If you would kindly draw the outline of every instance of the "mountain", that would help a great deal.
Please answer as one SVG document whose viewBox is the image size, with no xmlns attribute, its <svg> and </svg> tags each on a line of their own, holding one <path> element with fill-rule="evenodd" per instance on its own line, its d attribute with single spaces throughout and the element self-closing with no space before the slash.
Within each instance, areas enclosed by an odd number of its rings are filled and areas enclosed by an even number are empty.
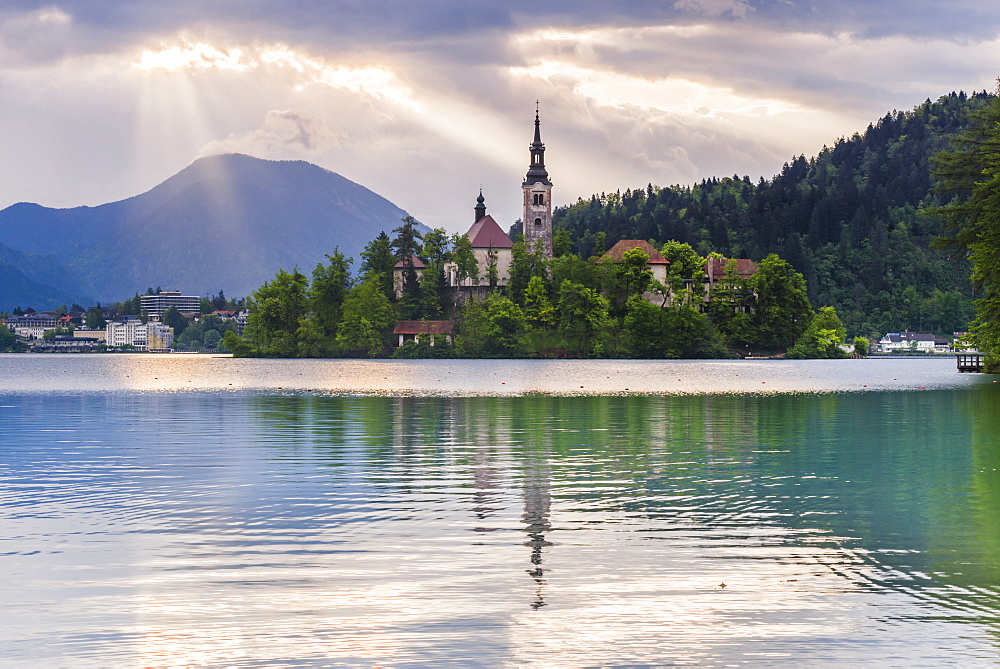
<svg viewBox="0 0 1000 669">
<path fill-rule="evenodd" d="M 266 161 L 237 153 L 202 158 L 151 190 L 126 200 L 93 207 L 54 209 L 23 202 L 0 211 L 0 243 L 21 254 L 20 261 L 3 265 L 24 271 L 25 253 L 65 268 L 47 284 L 57 291 L 94 296 L 103 301 L 120 300 L 154 285 L 197 295 L 213 294 L 223 289 L 230 296 L 248 295 L 282 268 L 290 270 L 296 265 L 307 273 L 337 247 L 345 254 L 357 258 L 363 247 L 381 231 L 391 232 L 407 213 L 377 194 L 333 172 L 302 161 Z M 29 303 L 4 283 L 0 289 L 0 310 L 9 302 Z"/>
<path fill-rule="evenodd" d="M 606 248 L 623 238 L 647 239 L 659 243 L 672 239 L 691 244 L 703 255 L 716 251 L 728 257 L 760 258 L 775 252 L 805 274 L 813 307 L 835 306 L 851 336 L 877 334 L 906 329 L 944 333 L 966 329 L 973 314 L 969 264 L 964 257 L 950 257 L 932 248 L 931 243 L 942 231 L 941 221 L 920 211 L 940 202 L 934 190 L 932 156 L 951 145 L 951 139 L 965 127 L 972 115 L 993 97 L 985 91 L 971 95 L 955 93 L 924 103 L 909 112 L 894 111 L 849 138 L 841 138 L 809 160 L 803 154 L 791 160 L 776 177 L 754 183 L 746 177 L 711 178 L 693 186 L 645 187 L 591 197 L 554 212 L 554 226 L 567 229 L 577 244 L 575 251 L 586 258 L 593 252 L 598 233 L 604 233 Z"/>
<path fill-rule="evenodd" d="M 17 306 L 25 307 L 39 305 L 41 310 L 76 303 L 82 305 L 88 305 L 94 302 L 92 294 L 79 280 L 75 273 L 55 257 L 19 252 L 0 244 L 0 311 L 10 312 Z M 81 292 L 68 292 L 52 286 L 55 285 L 78 285 Z"/>
</svg>

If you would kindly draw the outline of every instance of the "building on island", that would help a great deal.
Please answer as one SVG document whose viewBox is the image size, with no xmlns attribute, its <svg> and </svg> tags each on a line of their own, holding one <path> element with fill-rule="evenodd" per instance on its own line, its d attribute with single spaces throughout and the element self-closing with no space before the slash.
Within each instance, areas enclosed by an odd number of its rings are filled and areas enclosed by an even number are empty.
<svg viewBox="0 0 1000 669">
<path fill-rule="evenodd" d="M 667 270 L 669 261 L 664 258 L 661 253 L 645 240 L 624 239 L 619 241 L 601 257 L 601 262 L 608 262 L 621 263 L 626 252 L 633 250 L 640 250 L 648 256 L 647 269 L 651 272 L 653 279 L 662 284 L 666 284 Z M 666 297 L 662 294 L 647 290 L 642 297 L 652 303 L 658 305 L 663 304 Z"/>
<path fill-rule="evenodd" d="M 530 165 L 522 185 L 523 203 L 522 231 L 525 242 L 529 249 L 533 249 L 540 243 L 547 258 L 552 258 L 553 247 L 552 216 L 552 185 L 544 163 L 545 148 L 540 136 L 540 122 L 536 102 L 536 110 L 534 138 L 529 148 L 530 154 Z"/>
<path fill-rule="evenodd" d="M 398 321 L 393 333 L 398 337 L 398 346 L 403 346 L 406 341 L 413 341 L 419 344 L 424 337 L 430 346 L 434 347 L 435 335 L 443 335 L 450 344 L 454 339 L 454 323 L 450 321 Z"/>
</svg>

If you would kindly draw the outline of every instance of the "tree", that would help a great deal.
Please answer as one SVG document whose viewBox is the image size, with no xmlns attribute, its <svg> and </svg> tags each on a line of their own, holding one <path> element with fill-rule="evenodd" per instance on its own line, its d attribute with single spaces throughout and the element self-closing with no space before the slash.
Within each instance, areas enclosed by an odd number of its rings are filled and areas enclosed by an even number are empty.
<svg viewBox="0 0 1000 669">
<path fill-rule="evenodd" d="M 977 314 L 973 329 L 979 349 L 987 353 L 986 370 L 993 372 L 1000 371 L 1000 97 L 996 97 L 978 113 L 971 116 L 972 122 L 955 141 L 955 148 L 936 157 L 934 175 L 940 181 L 939 193 L 954 196 L 949 203 L 932 211 L 944 218 L 950 237 L 943 240 L 942 245 L 967 252 L 972 264 L 972 279 L 983 295 L 975 303 Z"/>
<path fill-rule="evenodd" d="M 84 319 L 84 324 L 87 329 L 104 329 L 107 324 L 99 304 L 98 306 L 89 308 Z"/>
<path fill-rule="evenodd" d="M 362 259 L 360 269 L 362 281 L 378 274 L 381 278 L 380 288 L 389 300 L 395 300 L 393 284 L 393 271 L 395 260 L 388 235 L 383 230 L 375 239 L 370 242 L 360 254 Z"/>
<path fill-rule="evenodd" d="M 370 357 L 374 357 L 384 350 L 396 320 L 395 310 L 382 289 L 382 275 L 374 274 L 350 290 L 342 306 L 342 320 L 338 327 L 336 339 L 347 350 L 366 352 Z"/>
<path fill-rule="evenodd" d="M 314 322 L 315 332 L 309 331 L 310 335 L 314 334 L 318 340 L 317 345 L 321 351 L 332 351 L 335 347 L 335 338 L 342 314 L 341 313 L 342 306 L 352 285 L 350 266 L 354 259 L 346 257 L 337 247 L 332 255 L 325 254 L 329 264 L 318 263 L 312 272 L 312 280 L 309 291 L 311 317 L 310 320 Z"/>
<path fill-rule="evenodd" d="M 471 278 L 476 278 L 478 283 L 478 273 L 479 269 L 471 241 L 466 234 L 455 234 L 452 238 L 452 260 L 455 264 L 456 280 L 459 285 Z"/>
<path fill-rule="evenodd" d="M 846 357 L 846 353 L 840 348 L 846 338 L 846 331 L 838 315 L 833 307 L 827 306 L 821 308 L 816 314 L 805 331 L 799 338 L 795 344 L 787 353 L 787 357 L 800 359 L 815 358 L 826 359 Z"/>
<path fill-rule="evenodd" d="M 163 313 L 161 317 L 161 322 L 165 325 L 173 328 L 175 338 L 180 336 L 184 331 L 188 325 L 188 320 L 179 311 L 175 306 L 169 306 Z"/>
<path fill-rule="evenodd" d="M 607 326 L 609 318 L 608 312 L 609 306 L 608 301 L 592 289 L 565 279 L 559 287 L 555 318 L 566 349 L 581 354 L 587 352 L 595 335 Z"/>
<path fill-rule="evenodd" d="M 16 336 L 10 331 L 4 323 L 0 323 L 0 352 L 10 352 L 23 350 L 23 347 L 19 343 Z"/>
<path fill-rule="evenodd" d="M 628 302 L 628 307 L 624 322 L 624 330 L 629 352 L 632 357 L 653 359 L 666 358 L 679 358 L 696 359 L 726 357 L 726 351 L 716 330 L 706 316 L 688 305 L 679 304 L 666 308 L 660 308 L 639 297 L 631 297 Z"/>
<path fill-rule="evenodd" d="M 282 357 L 294 357 L 298 351 L 296 335 L 302 320 L 308 315 L 308 280 L 296 267 L 291 274 L 281 269 L 273 280 L 264 284 L 255 291 L 249 302 L 250 315 L 248 319 L 247 333 L 257 346 L 260 354 Z"/>
<path fill-rule="evenodd" d="M 747 343 L 769 349 L 786 349 L 795 343 L 812 321 L 813 313 L 806 292 L 806 285 L 802 274 L 794 270 L 791 265 L 773 253 L 760 262 L 758 271 L 749 281 L 749 286 L 755 295 L 750 320 L 753 340 Z"/>
<path fill-rule="evenodd" d="M 866 337 L 860 336 L 856 336 L 853 341 L 854 353 L 856 356 L 864 358 L 868 356 L 870 346 L 870 342 Z"/>
<path fill-rule="evenodd" d="M 415 269 L 414 260 L 421 249 L 421 236 L 416 228 L 417 222 L 412 216 L 407 216 L 402 219 L 402 225 L 392 230 L 396 235 L 391 244 L 395 261 L 394 265 L 398 263 L 402 264 L 402 288 L 400 300 L 400 310 L 403 318 L 411 318 L 415 316 L 419 308 L 420 298 L 420 289 L 418 276 Z"/>
</svg>

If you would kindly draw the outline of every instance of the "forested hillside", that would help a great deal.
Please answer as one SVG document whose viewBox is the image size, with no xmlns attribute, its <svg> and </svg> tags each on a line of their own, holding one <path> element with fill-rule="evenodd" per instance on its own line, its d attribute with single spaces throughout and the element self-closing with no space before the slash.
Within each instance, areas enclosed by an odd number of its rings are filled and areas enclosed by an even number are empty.
<svg viewBox="0 0 1000 669">
<path fill-rule="evenodd" d="M 790 161 L 775 178 L 754 183 L 747 177 L 712 178 L 694 186 L 648 187 L 595 196 L 554 212 L 555 227 L 568 230 L 579 255 L 588 258 L 603 241 L 606 248 L 623 238 L 648 239 L 658 245 L 670 239 L 691 244 L 703 255 L 716 251 L 728 256 L 760 260 L 772 252 L 780 255 L 806 276 L 810 301 L 816 308 L 833 305 L 842 317 L 850 335 L 865 335 L 905 329 L 943 333 L 966 329 L 973 314 L 969 263 L 962 257 L 948 257 L 929 245 L 942 230 L 939 218 L 920 213 L 923 208 L 938 203 L 931 177 L 931 157 L 950 146 L 950 139 L 964 128 L 970 111 L 982 108 L 992 96 L 985 91 L 971 95 L 954 93 L 916 107 L 912 112 L 891 112 L 859 134 L 840 139 L 809 160 L 802 155 Z"/>
</svg>

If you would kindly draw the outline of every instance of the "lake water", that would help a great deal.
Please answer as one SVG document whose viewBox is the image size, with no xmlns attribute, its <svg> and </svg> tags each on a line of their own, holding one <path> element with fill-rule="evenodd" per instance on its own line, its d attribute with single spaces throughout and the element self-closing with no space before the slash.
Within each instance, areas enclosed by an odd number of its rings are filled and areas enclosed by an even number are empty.
<svg viewBox="0 0 1000 669">
<path fill-rule="evenodd" d="M 0 666 L 758 666 L 765 665 L 994 666 L 1000 658 L 1000 389 L 991 376 L 957 374 L 954 359 L 811 361 L 273 361 L 186 355 L 0 355 Z"/>
</svg>

